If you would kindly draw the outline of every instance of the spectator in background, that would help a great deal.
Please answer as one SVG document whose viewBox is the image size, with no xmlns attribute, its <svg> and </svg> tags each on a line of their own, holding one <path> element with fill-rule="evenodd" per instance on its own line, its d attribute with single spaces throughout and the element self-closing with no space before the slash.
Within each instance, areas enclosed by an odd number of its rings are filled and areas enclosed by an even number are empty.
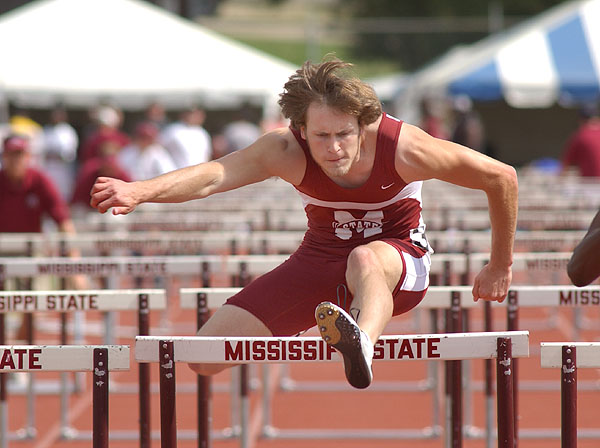
<svg viewBox="0 0 600 448">
<path fill-rule="evenodd" d="M 130 173 L 132 180 L 143 180 L 152 178 L 176 169 L 174 163 L 166 149 L 157 142 L 159 130 L 156 125 L 150 122 L 142 122 L 137 125 L 135 129 L 132 143 L 121 150 L 118 155 L 119 164 Z"/>
<path fill-rule="evenodd" d="M 576 166 L 580 176 L 587 177 L 600 177 L 600 119 L 597 105 L 586 105 L 580 109 L 581 124 L 577 130 L 570 138 L 566 146 L 562 160 L 562 173 L 566 172 L 570 166 Z"/>
<path fill-rule="evenodd" d="M 83 163 L 79 171 L 75 184 L 71 203 L 74 207 L 86 209 L 90 207 L 90 191 L 97 177 L 102 176 L 108 176 L 127 181 L 131 181 L 131 176 L 119 163 L 117 156 L 121 149 L 120 142 L 108 139 L 99 143 L 97 156 L 90 158 Z"/>
<path fill-rule="evenodd" d="M 600 210 L 593 219 L 586 234 L 579 244 L 575 248 L 567 267 L 568 275 L 574 285 L 580 287 L 590 284 L 600 276 L 600 256 L 597 255 L 600 251 Z"/>
<path fill-rule="evenodd" d="M 237 112 L 235 119 L 224 127 L 222 132 L 218 139 L 214 139 L 213 144 L 214 158 L 219 158 L 225 155 L 247 147 L 259 138 L 263 133 L 260 127 L 251 121 L 247 109 L 244 108 Z"/>
<path fill-rule="evenodd" d="M 120 129 L 122 119 L 119 111 L 112 107 L 108 106 L 102 106 L 95 112 L 94 117 L 97 127 L 84 141 L 80 150 L 80 163 L 84 163 L 100 154 L 100 147 L 108 141 L 117 146 L 118 150 L 130 143 L 130 138 L 124 133 Z"/>
<path fill-rule="evenodd" d="M 71 220 L 67 203 L 61 196 L 57 188 L 50 178 L 38 168 L 31 166 L 31 149 L 29 139 L 25 136 L 13 134 L 3 139 L 2 166 L 0 174 L 0 232 L 41 232 L 43 218 L 47 215 L 53 219 L 61 231 L 68 233 L 74 233 L 75 228 Z"/>
<path fill-rule="evenodd" d="M 42 232 L 44 219 L 48 217 L 54 221 L 61 232 L 71 234 L 75 233 L 75 227 L 71 219 L 70 212 L 67 204 L 50 178 L 38 168 L 31 165 L 31 144 L 27 136 L 12 134 L 3 139 L 1 159 L 3 164 L 0 173 L 0 233 L 37 233 Z M 85 287 L 85 277 L 76 277 L 72 279 L 75 288 L 80 289 Z M 16 336 L 18 340 L 26 340 L 26 325 L 21 324 Z M 20 289 L 33 289 L 32 284 L 22 284 L 19 280 L 18 285 Z M 77 256 L 79 251 L 71 251 L 70 256 Z"/>
<path fill-rule="evenodd" d="M 42 155 L 43 149 L 43 143 L 42 126 L 30 117 L 29 113 L 25 109 L 17 108 L 12 115 L 9 121 L 10 129 L 9 133 L 17 135 L 26 136 L 29 141 L 29 163 L 36 165 L 41 166 L 43 159 Z"/>
<path fill-rule="evenodd" d="M 153 124 L 160 130 L 164 129 L 168 123 L 166 112 L 162 104 L 157 102 L 154 102 L 147 107 L 145 111 L 145 121 L 149 122 Z"/>
<path fill-rule="evenodd" d="M 212 157 L 212 144 L 210 134 L 202 127 L 206 117 L 205 111 L 196 107 L 192 107 L 181 112 L 178 121 L 167 126 L 162 132 L 160 136 L 160 140 L 163 146 L 167 149 L 175 164 L 176 168 L 181 168 L 209 161 Z"/>
<path fill-rule="evenodd" d="M 75 169 L 74 165 L 77 155 L 77 151 L 79 140 L 76 131 L 68 122 L 67 111 L 61 107 L 53 109 L 50 116 L 50 123 L 43 128 L 43 166 L 46 172 L 56 185 L 65 200 L 71 197 L 74 183 Z"/>
<path fill-rule="evenodd" d="M 449 139 L 448 133 L 444 125 L 442 118 L 440 117 L 439 104 L 434 103 L 432 99 L 424 99 L 421 103 L 421 128 L 431 136 L 442 139 Z"/>
<path fill-rule="evenodd" d="M 484 128 L 479 115 L 473 108 L 472 100 L 466 96 L 458 96 L 453 102 L 455 118 L 454 128 L 450 139 L 454 142 L 478 151 L 491 157 L 495 157 L 486 141 Z"/>
</svg>

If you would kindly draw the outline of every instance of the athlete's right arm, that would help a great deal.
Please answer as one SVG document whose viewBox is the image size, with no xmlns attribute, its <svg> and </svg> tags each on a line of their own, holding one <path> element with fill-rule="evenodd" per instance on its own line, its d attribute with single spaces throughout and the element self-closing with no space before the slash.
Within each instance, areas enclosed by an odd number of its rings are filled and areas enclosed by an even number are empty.
<svg viewBox="0 0 600 448">
<path fill-rule="evenodd" d="M 203 198 L 216 193 L 227 191 L 264 180 L 270 177 L 277 176 L 291 182 L 298 178 L 297 170 L 304 167 L 299 166 L 298 151 L 292 150 L 289 129 L 278 129 L 262 136 L 253 144 L 246 148 L 227 155 L 220 159 L 176 170 L 148 180 L 133 182 L 124 182 L 113 178 L 99 177 L 92 188 L 90 205 L 103 214 L 112 207 L 114 215 L 131 213 L 137 205 L 145 202 L 176 203 Z"/>
</svg>

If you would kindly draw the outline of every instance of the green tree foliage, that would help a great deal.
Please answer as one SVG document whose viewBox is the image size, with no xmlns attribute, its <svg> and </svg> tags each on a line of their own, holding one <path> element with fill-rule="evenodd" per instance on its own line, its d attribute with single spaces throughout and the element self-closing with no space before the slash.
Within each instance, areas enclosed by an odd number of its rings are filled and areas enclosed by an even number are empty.
<svg viewBox="0 0 600 448">
<path fill-rule="evenodd" d="M 403 27 L 403 23 L 399 20 L 397 29 L 390 33 L 389 26 L 382 27 L 382 32 L 363 31 L 359 25 L 353 48 L 356 56 L 362 58 L 393 58 L 398 61 L 400 68 L 409 71 L 417 69 L 454 46 L 460 44 L 472 43 L 488 35 L 489 31 L 486 27 L 486 21 L 491 7 L 500 8 L 507 22 L 513 23 L 515 18 L 527 18 L 542 12 L 566 0 L 418 0 L 340 0 L 338 7 L 343 6 L 343 10 L 356 20 L 363 20 L 367 18 L 406 19 L 415 18 L 413 22 L 423 25 L 416 30 L 412 27 Z M 481 23 L 465 31 L 461 31 L 462 23 Z M 437 21 L 427 22 L 423 18 L 443 18 L 444 22 Z M 479 19 L 479 22 L 465 22 L 464 19 Z"/>
</svg>

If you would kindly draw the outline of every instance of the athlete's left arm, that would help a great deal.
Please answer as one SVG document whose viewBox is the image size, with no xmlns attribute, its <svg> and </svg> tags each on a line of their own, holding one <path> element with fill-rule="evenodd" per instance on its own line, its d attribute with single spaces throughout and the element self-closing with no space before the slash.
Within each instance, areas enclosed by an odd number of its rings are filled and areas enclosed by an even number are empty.
<svg viewBox="0 0 600 448">
<path fill-rule="evenodd" d="M 585 286 L 591 283 L 600 276 L 600 257 L 597 256 L 600 249 L 600 211 L 598 211 L 592 221 L 586 234 L 574 250 L 567 267 L 567 273 L 573 284 L 577 286 Z"/>
<path fill-rule="evenodd" d="M 468 188 L 483 190 L 488 199 L 492 236 L 492 247 L 489 262 L 476 277 L 473 288 L 473 296 L 475 300 L 480 299 L 503 301 L 508 291 L 512 277 L 512 268 L 513 249 L 518 207 L 518 182 L 516 172 L 514 168 L 476 151 L 452 142 L 435 138 L 431 136 L 417 127 L 404 123 L 399 137 L 396 155 L 396 168 L 401 177 L 407 182 L 420 180 L 437 179 Z"/>
</svg>

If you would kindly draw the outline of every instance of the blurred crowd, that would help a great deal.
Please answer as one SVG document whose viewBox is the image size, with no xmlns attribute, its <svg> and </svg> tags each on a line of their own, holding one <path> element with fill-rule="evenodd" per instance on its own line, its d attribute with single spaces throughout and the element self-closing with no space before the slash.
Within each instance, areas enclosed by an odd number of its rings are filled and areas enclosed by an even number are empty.
<svg viewBox="0 0 600 448">
<path fill-rule="evenodd" d="M 89 207 L 90 191 L 96 178 L 100 176 L 109 176 L 128 181 L 148 179 L 169 171 L 218 158 L 249 145 L 263 133 L 275 126 L 287 126 L 283 120 L 275 124 L 253 120 L 251 115 L 244 109 L 233 115 L 225 125 L 211 135 L 205 128 L 206 111 L 199 107 L 191 107 L 181 110 L 170 118 L 161 104 L 153 103 L 143 111 L 143 116 L 125 126 L 124 112 L 113 106 L 103 105 L 89 111 L 89 120 L 76 128 L 70 120 L 68 111 L 60 106 L 52 110 L 46 123 L 40 123 L 34 120 L 27 110 L 14 109 L 7 124 L 0 125 L 0 137 L 2 141 L 11 136 L 24 138 L 18 145 L 13 144 L 12 149 L 18 148 L 26 160 L 23 164 L 47 177 L 56 189 L 61 198 L 74 209 L 85 210 Z M 7 158 L 15 155 L 2 154 L 0 161 L 0 173 L 4 172 L 4 177 L 10 174 L 6 172 L 14 163 L 7 162 Z"/>
</svg>

